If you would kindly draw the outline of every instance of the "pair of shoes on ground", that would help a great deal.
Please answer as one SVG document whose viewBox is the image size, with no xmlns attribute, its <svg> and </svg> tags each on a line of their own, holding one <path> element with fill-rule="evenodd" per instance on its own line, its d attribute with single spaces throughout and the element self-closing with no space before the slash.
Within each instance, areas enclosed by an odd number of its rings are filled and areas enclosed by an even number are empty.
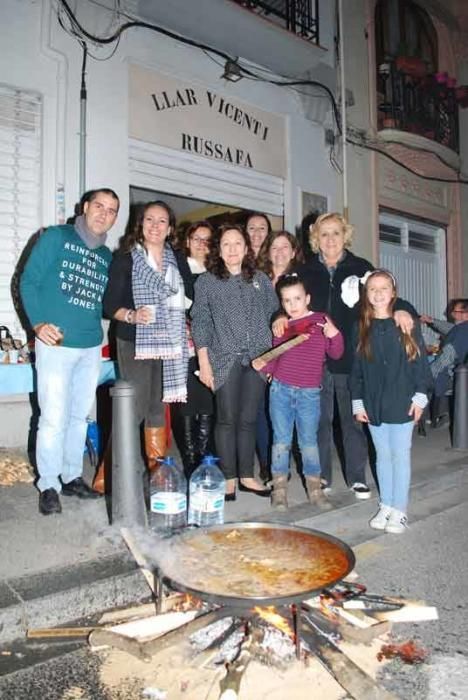
<svg viewBox="0 0 468 700">
<path fill-rule="evenodd" d="M 75 496 L 82 499 L 93 499 L 100 498 L 102 494 L 96 491 L 86 484 L 82 477 L 77 477 L 70 482 L 62 485 L 62 494 L 66 496 Z M 39 500 L 39 510 L 42 514 L 47 515 L 57 513 L 61 513 L 62 509 L 58 492 L 53 488 L 49 488 L 40 493 Z"/>
<path fill-rule="evenodd" d="M 369 522 L 370 527 L 377 530 L 383 530 L 388 533 L 395 534 L 402 534 L 407 527 L 407 518 L 405 513 L 390 506 L 380 503 L 378 512 Z"/>
<path fill-rule="evenodd" d="M 238 487 L 238 491 L 248 493 L 262 497 L 269 497 L 271 494 L 271 488 L 267 487 L 263 488 L 262 489 L 259 483 L 259 488 L 247 486 L 240 481 L 239 480 Z M 226 492 L 225 495 L 224 500 L 228 502 L 236 500 L 236 491 L 234 487 L 234 490 Z"/>
</svg>

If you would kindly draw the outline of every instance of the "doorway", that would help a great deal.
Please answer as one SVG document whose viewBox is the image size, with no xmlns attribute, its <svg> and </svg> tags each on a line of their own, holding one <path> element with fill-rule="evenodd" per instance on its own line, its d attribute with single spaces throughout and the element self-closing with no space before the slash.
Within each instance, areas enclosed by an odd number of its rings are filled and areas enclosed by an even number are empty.
<svg viewBox="0 0 468 700">
<path fill-rule="evenodd" d="M 242 208 L 173 194 L 164 192 L 135 187 L 130 187 L 130 207 L 131 213 L 139 205 L 156 200 L 161 200 L 167 203 L 173 210 L 176 216 L 177 225 L 176 230 L 178 239 L 182 238 L 187 228 L 196 221 L 209 221 L 215 229 L 220 225 L 226 223 L 243 225 L 247 214 L 249 210 Z M 283 225 L 283 218 L 277 215 L 267 214 L 271 222 L 273 230 L 280 230 Z"/>
</svg>

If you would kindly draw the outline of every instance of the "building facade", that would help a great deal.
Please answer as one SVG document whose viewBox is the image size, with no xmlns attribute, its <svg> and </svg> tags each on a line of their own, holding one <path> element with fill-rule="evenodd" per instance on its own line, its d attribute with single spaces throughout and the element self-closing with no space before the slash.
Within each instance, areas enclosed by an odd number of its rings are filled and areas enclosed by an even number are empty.
<svg viewBox="0 0 468 700">
<path fill-rule="evenodd" d="M 182 220 L 249 210 L 266 211 L 277 225 L 296 232 L 309 212 L 345 209 L 356 230 L 353 250 L 379 264 L 394 268 L 401 280 L 402 292 L 424 312 L 441 315 L 448 297 L 468 292 L 468 284 L 463 275 L 468 256 L 465 185 L 457 183 L 468 155 L 468 121 L 462 98 L 434 124 L 421 123 L 420 81 L 438 73 L 468 84 L 467 23 L 463 1 L 332 0 L 210 0 L 158 2 L 151 0 L 3 0 L 0 8 L 2 57 L 0 70 L 0 322 L 19 336 L 23 332 L 11 298 L 11 279 L 29 237 L 41 227 L 66 221 L 84 191 L 99 186 L 113 187 L 121 197 L 121 214 L 109 240 L 112 248 L 126 227 L 130 203 L 158 197 L 168 199 Z M 416 64 L 397 60 L 421 58 L 420 76 L 408 74 Z M 418 7 L 424 14 L 422 38 L 415 29 Z M 346 106 L 346 141 L 341 137 L 343 102 Z M 451 100 L 440 91 L 434 111 Z M 435 128 L 442 117 L 450 122 L 445 130 Z M 406 119 L 418 106 L 419 122 Z"/>
</svg>

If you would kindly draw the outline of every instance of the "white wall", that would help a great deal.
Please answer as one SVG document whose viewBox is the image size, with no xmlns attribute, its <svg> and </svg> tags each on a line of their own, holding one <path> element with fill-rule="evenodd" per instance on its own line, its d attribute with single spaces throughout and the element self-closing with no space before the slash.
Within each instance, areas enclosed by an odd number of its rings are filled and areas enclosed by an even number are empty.
<svg viewBox="0 0 468 700">
<path fill-rule="evenodd" d="M 265 110 L 285 115 L 288 139 L 288 180 L 286 184 L 285 218 L 290 229 L 301 222 L 300 189 L 328 196 L 332 209 L 339 206 L 339 180 L 330 165 L 324 143 L 323 128 L 305 119 L 299 99 L 292 90 L 254 81 L 243 80 L 235 84 L 219 80 L 223 69 L 200 51 L 144 29 L 132 29 L 125 33 L 115 54 L 110 60 L 99 62 L 88 58 L 87 75 L 88 100 L 86 188 L 107 185 L 117 190 L 122 202 L 121 216 L 110 236 L 111 245 L 122 234 L 125 225 L 128 206 L 128 185 L 127 141 L 128 125 L 127 64 L 130 59 L 155 70 L 198 83 Z M 79 196 L 79 100 L 82 53 L 76 41 L 59 27 L 55 13 L 55 3 L 45 0 L 39 3 L 28 0 L 3 0 L 0 10 L 0 39 L 5 60 L 0 69 L 0 80 L 12 85 L 39 90 L 44 96 L 44 175 L 43 225 L 57 221 L 55 206 L 55 187 L 63 180 L 65 187 L 65 203 L 68 216 Z M 78 0 L 77 16 L 79 21 L 91 31 L 97 33 L 106 31 L 111 15 L 85 0 Z M 110 53 L 111 47 L 100 48 L 90 44 L 90 51 L 103 58 Z"/>
</svg>

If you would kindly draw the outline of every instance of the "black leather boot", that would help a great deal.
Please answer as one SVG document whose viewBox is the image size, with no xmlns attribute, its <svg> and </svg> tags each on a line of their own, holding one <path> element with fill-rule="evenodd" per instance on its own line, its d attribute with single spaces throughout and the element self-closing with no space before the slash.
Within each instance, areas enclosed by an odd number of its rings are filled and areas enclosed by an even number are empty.
<svg viewBox="0 0 468 700">
<path fill-rule="evenodd" d="M 182 432 L 182 457 L 186 479 L 189 479 L 193 471 L 198 465 L 198 458 L 196 438 L 197 432 L 197 424 L 194 416 L 184 416 L 181 418 L 183 431 Z"/>
<path fill-rule="evenodd" d="M 196 429 L 197 433 L 196 438 L 196 446 L 197 458 L 199 462 L 207 454 L 215 454 L 215 449 L 213 435 L 213 424 L 214 422 L 213 415 L 205 414 L 198 414 L 197 419 L 197 425 Z"/>
</svg>

